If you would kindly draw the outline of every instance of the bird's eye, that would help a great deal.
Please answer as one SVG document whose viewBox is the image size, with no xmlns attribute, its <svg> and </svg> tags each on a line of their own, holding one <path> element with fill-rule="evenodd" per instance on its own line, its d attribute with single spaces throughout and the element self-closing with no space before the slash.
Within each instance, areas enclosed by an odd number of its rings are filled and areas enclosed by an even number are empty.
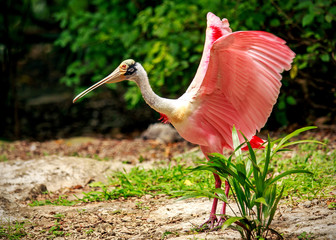
<svg viewBox="0 0 336 240">
<path fill-rule="evenodd" d="M 123 64 L 122 67 L 124 69 L 126 69 L 127 66 L 125 65 L 127 64 Z"/>
<path fill-rule="evenodd" d="M 137 70 L 134 65 L 130 65 L 132 66 L 129 66 L 125 74 L 123 75 L 130 75 L 134 74 Z"/>
</svg>

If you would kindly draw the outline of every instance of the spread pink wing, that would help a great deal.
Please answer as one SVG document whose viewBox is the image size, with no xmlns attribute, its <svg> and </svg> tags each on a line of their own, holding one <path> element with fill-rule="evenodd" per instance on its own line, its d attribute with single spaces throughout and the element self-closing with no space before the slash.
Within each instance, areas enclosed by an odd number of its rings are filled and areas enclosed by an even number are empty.
<svg viewBox="0 0 336 240">
<path fill-rule="evenodd" d="M 209 62 L 210 58 L 210 54 L 211 48 L 216 40 L 223 36 L 228 34 L 232 32 L 232 30 L 230 29 L 228 20 L 224 18 L 221 22 L 220 18 L 213 14 L 209 12 L 207 15 L 207 22 L 206 37 L 202 56 L 200 64 L 197 71 L 194 79 L 187 90 L 187 93 L 192 93 L 196 94 L 203 80 L 208 67 Z"/>
<path fill-rule="evenodd" d="M 250 140 L 260 128 L 264 126 L 268 118 L 277 99 L 281 85 L 280 81 L 282 77 L 279 73 L 290 69 L 292 60 L 295 55 L 285 44 L 285 41 L 269 33 L 258 31 L 243 31 L 241 32 L 227 33 L 220 37 L 211 44 L 209 52 L 204 51 L 199 69 L 191 85 L 186 92 L 186 96 L 190 97 L 200 104 L 190 117 L 205 129 L 208 129 L 209 144 L 220 142 L 221 147 L 232 147 L 232 138 L 231 132 L 233 125 L 245 135 Z M 213 37 L 214 32 L 209 32 Z"/>
</svg>

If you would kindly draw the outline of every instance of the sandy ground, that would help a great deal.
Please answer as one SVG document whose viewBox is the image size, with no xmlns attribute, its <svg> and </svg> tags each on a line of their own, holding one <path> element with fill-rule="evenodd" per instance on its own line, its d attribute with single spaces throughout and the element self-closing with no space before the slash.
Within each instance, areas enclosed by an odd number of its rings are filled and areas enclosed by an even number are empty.
<svg viewBox="0 0 336 240">
<path fill-rule="evenodd" d="M 240 239 L 240 235 L 232 230 L 224 230 L 199 233 L 195 231 L 195 227 L 207 220 L 211 202 L 207 199 L 194 199 L 179 201 L 162 196 L 153 197 L 149 195 L 138 198 L 119 199 L 96 203 L 80 203 L 73 206 L 47 206 L 31 207 L 27 204 L 31 199 L 35 199 L 41 196 L 41 192 L 48 190 L 56 195 L 67 195 L 80 194 L 90 181 L 104 181 L 111 171 L 123 169 L 129 169 L 137 165 L 145 168 L 152 167 L 156 163 L 156 159 L 169 158 L 187 151 L 195 151 L 195 147 L 182 143 L 171 144 L 168 148 L 150 141 L 135 140 L 137 141 L 114 142 L 115 146 L 120 146 L 119 150 L 114 149 L 116 156 L 122 151 L 127 151 L 137 157 L 128 157 L 125 163 L 127 154 L 123 154 L 122 158 L 115 157 L 108 161 L 100 161 L 90 158 L 63 156 L 67 154 L 47 156 L 36 154 L 41 150 L 37 143 L 27 143 L 26 149 L 31 159 L 16 157 L 0 163 L 0 213 L 1 225 L 5 227 L 12 223 L 18 222 L 23 223 L 23 229 L 26 234 L 22 239 L 172 239 Z M 289 201 L 282 201 L 272 226 L 284 235 L 285 239 L 311 239 L 336 239 L 336 211 L 327 208 L 327 200 L 313 199 L 315 200 L 296 203 Z M 137 158 L 139 154 L 147 160 L 140 163 Z M 98 141 L 98 145 L 108 145 L 103 141 Z M 21 152 L 17 151 L 18 156 L 26 156 Z M 93 142 L 85 147 L 95 146 Z"/>
</svg>

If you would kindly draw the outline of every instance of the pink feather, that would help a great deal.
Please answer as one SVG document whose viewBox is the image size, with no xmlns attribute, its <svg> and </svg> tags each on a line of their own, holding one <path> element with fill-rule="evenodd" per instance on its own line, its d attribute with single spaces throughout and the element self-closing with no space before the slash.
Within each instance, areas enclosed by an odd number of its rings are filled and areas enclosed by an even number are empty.
<svg viewBox="0 0 336 240">
<path fill-rule="evenodd" d="M 182 122 L 171 121 L 182 137 L 191 142 L 199 145 L 207 160 L 210 153 L 222 153 L 224 148 L 233 148 L 232 133 L 233 125 L 238 130 L 240 142 L 245 141 L 241 133 L 249 140 L 252 148 L 262 148 L 263 141 L 255 135 L 265 124 L 278 97 L 281 85 L 282 71 L 291 69 L 291 64 L 295 54 L 285 45 L 285 41 L 269 33 L 260 31 L 248 31 L 232 32 L 227 19 L 221 20 L 211 12 L 207 14 L 207 27 L 205 43 L 201 61 L 195 76 L 185 94 L 180 97 L 181 103 L 187 103 L 187 108 L 191 110 Z M 205 222 L 202 226 L 206 224 L 213 228 L 217 218 L 215 214 L 218 200 L 214 198 L 209 220 Z M 216 189 L 221 187 L 221 178 L 214 173 Z M 226 206 L 224 202 L 221 214 L 225 214 Z M 226 182 L 226 194 L 228 197 L 229 186 Z M 242 150 L 248 150 L 246 145 Z M 224 219 L 220 217 L 219 223 Z"/>
<path fill-rule="evenodd" d="M 232 148 L 232 129 L 233 125 L 255 144 L 255 140 L 253 137 L 265 124 L 277 99 L 281 85 L 282 71 L 291 69 L 291 62 L 295 55 L 285 43 L 285 41 L 270 33 L 259 31 L 240 31 L 232 33 L 227 19 L 221 20 L 211 12 L 207 14 L 207 27 L 205 45 L 200 65 L 192 82 L 186 92 L 180 99 L 190 100 L 193 104 L 197 106 L 188 119 L 188 125 L 175 126 L 182 136 L 189 141 L 201 145 L 203 151 L 208 153 L 213 152 L 222 152 L 224 147 Z M 239 140 L 244 141 L 241 135 Z"/>
</svg>

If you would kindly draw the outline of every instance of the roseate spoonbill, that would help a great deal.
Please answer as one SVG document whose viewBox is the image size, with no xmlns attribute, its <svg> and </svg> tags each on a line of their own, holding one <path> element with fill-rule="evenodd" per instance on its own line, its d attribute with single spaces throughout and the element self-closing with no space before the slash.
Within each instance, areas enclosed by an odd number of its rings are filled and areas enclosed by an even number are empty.
<svg viewBox="0 0 336 240">
<path fill-rule="evenodd" d="M 193 80 L 184 94 L 179 99 L 168 99 L 160 97 L 154 93 L 150 86 L 147 74 L 141 64 L 130 59 L 124 61 L 109 75 L 75 97 L 73 102 L 94 89 L 106 83 L 114 83 L 126 80 L 134 81 L 138 86 L 147 104 L 161 114 L 162 122 L 170 122 L 184 139 L 199 146 L 206 157 L 211 153 L 223 153 L 223 148 L 233 148 L 232 135 L 233 125 L 249 139 L 253 146 L 257 147 L 261 145 L 262 140 L 254 136 L 265 124 L 277 99 L 281 85 L 281 77 L 280 73 L 291 68 L 291 63 L 295 55 L 285 43 L 285 41 L 269 33 L 261 31 L 242 31 L 232 32 L 227 19 L 221 19 L 212 13 L 208 13 L 205 44 L 200 64 Z M 203 223 L 213 229 L 215 223 L 222 224 L 225 219 L 215 217 L 218 199 L 214 199 L 209 220 Z M 221 178 L 214 173 L 216 189 L 221 187 Z M 228 195 L 229 185 L 226 181 L 225 191 Z M 225 202 L 221 213 L 225 214 Z"/>
</svg>

